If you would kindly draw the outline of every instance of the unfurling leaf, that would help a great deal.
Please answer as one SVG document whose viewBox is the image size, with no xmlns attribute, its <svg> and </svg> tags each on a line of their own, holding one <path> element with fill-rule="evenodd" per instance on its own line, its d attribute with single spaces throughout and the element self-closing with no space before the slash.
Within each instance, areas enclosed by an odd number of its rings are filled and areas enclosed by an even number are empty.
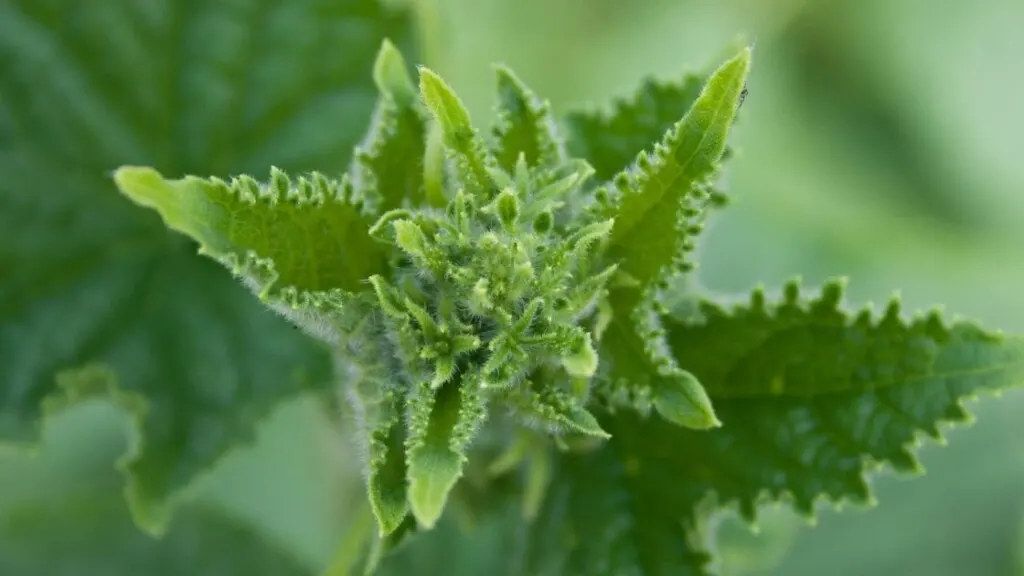
<svg viewBox="0 0 1024 576">
<path fill-rule="evenodd" d="M 449 493 L 462 473 L 462 467 L 466 459 L 466 450 L 486 416 L 486 397 L 480 392 L 480 375 L 471 373 L 436 390 L 427 386 L 419 386 L 409 404 L 410 435 L 407 442 L 409 489 L 409 500 L 412 512 L 421 526 L 431 529 L 440 517 Z"/>
</svg>

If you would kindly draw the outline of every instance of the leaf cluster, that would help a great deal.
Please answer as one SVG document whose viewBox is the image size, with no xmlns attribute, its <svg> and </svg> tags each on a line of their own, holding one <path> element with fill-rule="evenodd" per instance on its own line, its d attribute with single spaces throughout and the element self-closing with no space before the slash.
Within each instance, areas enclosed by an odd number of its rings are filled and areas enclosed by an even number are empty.
<svg viewBox="0 0 1024 576">
<path fill-rule="evenodd" d="M 962 399 L 1024 382 L 1024 342 L 930 314 L 907 317 L 894 300 L 882 311 L 847 312 L 840 279 L 811 292 L 792 281 L 775 297 L 758 288 L 736 306 L 702 289 L 693 277 L 695 241 L 721 201 L 720 179 L 730 134 L 745 96 L 752 51 L 746 47 L 712 71 L 674 84 L 646 83 L 633 99 L 605 112 L 576 112 L 560 118 L 509 69 L 496 67 L 496 122 L 481 131 L 454 90 L 433 70 L 410 67 L 396 42 L 382 41 L 372 71 L 375 100 L 368 126 L 343 163 L 281 162 L 282 167 L 189 171 L 124 162 L 112 176 L 119 191 L 137 205 L 155 211 L 175 236 L 156 236 L 151 222 L 143 230 L 167 243 L 184 236 L 215 270 L 197 265 L 178 244 L 168 251 L 189 271 L 177 276 L 164 264 L 150 272 L 162 281 L 207 278 L 213 295 L 194 294 L 195 307 L 147 301 L 145 309 L 169 325 L 200 334 L 205 317 L 224 315 L 231 332 L 199 349 L 176 347 L 173 385 L 145 370 L 147 351 L 120 334 L 123 322 L 40 365 L 22 362 L 0 389 L 0 434 L 21 439 L 45 402 L 57 407 L 84 395 L 107 392 L 135 411 L 144 438 L 141 453 L 130 460 L 136 516 L 158 532 L 169 500 L 228 448 L 266 406 L 314 385 L 296 378 L 296 359 L 317 382 L 329 380 L 356 415 L 352 438 L 360 446 L 368 500 L 378 531 L 363 560 L 367 571 L 401 561 L 401 546 L 415 533 L 433 533 L 444 515 L 489 519 L 515 535 L 515 568 L 529 574 L 703 574 L 715 568 L 709 543 L 714 515 L 728 505 L 753 522 L 758 503 L 784 498 L 808 515 L 819 500 L 871 502 L 865 472 L 883 465 L 905 472 L 920 471 L 913 449 L 922 434 L 941 439 L 940 423 L 968 420 Z M 205 361 L 213 345 L 274 356 L 214 374 L 234 386 L 232 395 L 199 386 L 223 364 Z M 235 312 L 256 302 L 287 320 L 320 345 L 278 335 L 275 317 Z M 371 0 L 340 3 L 388 31 L 398 21 Z M 4 291 L 27 299 L 41 280 L 25 276 Z M 28 341 L 29 330 L 5 321 L 2 343 Z M 47 327 L 35 312 L 14 317 L 43 332 Z M 70 364 L 52 387 L 38 384 L 43 375 Z M 222 290 L 228 273 L 251 294 Z M 128 227 L 110 234 L 119 243 L 132 236 Z M 139 382 L 118 388 L 126 373 Z M 100 289 L 80 302 L 102 301 Z M 137 282 L 126 269 L 126 287 Z"/>
</svg>

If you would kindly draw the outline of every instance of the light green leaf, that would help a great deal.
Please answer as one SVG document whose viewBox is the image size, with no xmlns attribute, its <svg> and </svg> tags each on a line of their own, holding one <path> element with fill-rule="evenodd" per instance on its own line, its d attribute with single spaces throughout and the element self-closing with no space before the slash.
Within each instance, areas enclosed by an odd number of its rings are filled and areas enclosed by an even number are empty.
<svg viewBox="0 0 1024 576">
<path fill-rule="evenodd" d="M 596 381 L 595 394 L 604 402 L 613 406 L 628 407 L 646 415 L 654 408 L 664 418 L 681 426 L 702 430 L 717 427 L 721 425 L 710 400 L 700 383 L 691 373 L 683 369 L 669 353 L 663 327 L 650 302 L 640 302 L 636 291 L 620 289 L 612 292 L 608 301 L 610 317 L 600 341 L 601 368 Z"/>
<path fill-rule="evenodd" d="M 433 116 L 438 122 L 447 154 L 455 160 L 465 185 L 472 187 L 470 192 L 482 194 L 485 199 L 490 199 L 495 188 L 491 173 L 496 163 L 472 122 L 468 110 L 453 89 L 436 73 L 426 68 L 420 68 L 420 91 L 422 99 Z"/>
<path fill-rule="evenodd" d="M 702 186 L 716 170 L 725 146 L 725 138 L 732 123 L 750 63 L 750 49 L 746 49 L 714 72 L 685 116 L 671 128 L 650 156 L 642 151 L 633 167 L 615 177 L 613 196 L 604 198 L 596 209 L 602 217 L 615 219 L 606 255 L 619 265 L 620 281 L 606 301 L 608 326 L 600 338 L 600 356 L 607 361 L 598 381 L 600 394 L 613 403 L 629 405 L 646 414 L 652 404 L 662 416 L 683 426 L 704 429 L 720 425 L 709 400 L 694 377 L 665 353 L 664 335 L 654 315 L 654 288 L 678 265 L 682 254 L 693 247 L 689 239 L 699 232 L 703 206 L 710 197 Z"/>
<path fill-rule="evenodd" d="M 611 111 L 606 113 L 593 110 L 569 112 L 564 118 L 568 149 L 573 156 L 586 159 L 594 168 L 596 177 L 601 180 L 609 180 L 632 164 L 640 153 L 662 138 L 666 132 L 687 113 L 700 94 L 708 76 L 686 75 L 679 83 L 665 83 L 648 78 L 631 98 L 615 101 Z"/>
<path fill-rule="evenodd" d="M 362 213 L 347 176 L 336 182 L 317 172 L 294 180 L 278 169 L 272 169 L 270 179 L 263 184 L 248 176 L 236 177 L 229 183 L 217 178 L 190 177 L 168 181 L 155 170 L 143 167 L 122 167 L 114 174 L 115 181 L 122 192 L 141 206 L 156 210 L 170 229 L 183 233 L 199 243 L 199 252 L 219 261 L 269 304 L 274 306 L 315 335 L 333 343 L 338 342 L 338 336 L 330 327 L 331 315 L 338 312 L 349 294 L 370 288 L 362 281 L 368 276 L 382 271 L 386 264 L 384 251 L 367 233 L 371 222 Z"/>
<path fill-rule="evenodd" d="M 368 135 L 356 151 L 354 170 L 358 194 L 372 205 L 378 214 L 407 206 L 419 206 L 425 201 L 424 164 L 427 131 L 426 116 L 406 63 L 400 52 L 390 41 L 386 41 L 379 52 L 374 69 L 374 80 L 381 93 Z"/>
<path fill-rule="evenodd" d="M 415 388 L 408 404 L 409 436 L 407 441 L 408 475 L 408 494 L 411 510 L 418 523 L 425 528 L 432 528 L 443 512 L 449 493 L 461 475 L 468 447 L 486 417 L 486 398 L 481 390 L 481 376 L 474 372 L 461 375 L 436 389 L 425 383 Z"/>
<path fill-rule="evenodd" d="M 101 492 L 50 501 L 27 503 L 5 512 L 0 524 L 0 573 L 27 576 L 59 576 L 71 574 L 93 575 L 220 576 L 231 574 L 278 576 L 313 576 L 314 572 L 249 528 L 208 509 L 188 508 L 180 514 L 173 528 L 162 539 L 154 539 L 138 531 L 121 500 L 112 494 Z"/>
<path fill-rule="evenodd" d="M 533 569 L 562 574 L 708 574 L 706 497 L 714 495 L 719 505 L 737 504 L 744 518 L 753 519 L 758 501 L 787 497 L 807 515 L 817 500 L 871 502 L 865 473 L 883 464 L 907 473 L 921 470 L 912 452 L 923 433 L 940 439 L 939 424 L 969 420 L 961 401 L 980 393 L 1024 384 L 1024 340 L 988 334 L 969 324 L 943 325 L 935 315 L 906 323 L 893 306 L 880 320 L 863 313 L 852 318 L 839 311 L 841 284 L 830 284 L 815 301 L 800 303 L 794 284 L 787 288 L 785 301 L 769 306 L 760 292 L 749 305 L 728 311 L 708 303 L 701 308 L 703 319 L 665 319 L 670 343 L 679 363 L 702 380 L 725 426 L 709 432 L 692 431 L 626 410 L 598 416 L 611 437 L 606 447 L 587 454 L 565 454 L 559 461 L 543 513 L 531 536 Z"/>
<path fill-rule="evenodd" d="M 497 80 L 497 122 L 493 129 L 496 147 L 495 153 L 499 166 L 509 173 L 514 173 L 519 156 L 523 155 L 528 166 L 556 165 L 566 156 L 555 132 L 555 122 L 550 109 L 550 103 L 540 100 L 508 67 L 500 66 L 496 68 Z"/>
<path fill-rule="evenodd" d="M 616 176 L 609 197 L 599 204 L 602 218 L 616 218 L 610 239 L 609 256 L 620 263 L 620 269 L 642 289 L 663 278 L 674 267 L 686 268 L 679 261 L 685 252 L 693 248 L 691 239 L 700 231 L 700 218 L 710 196 L 705 187 L 718 168 L 750 66 L 751 51 L 746 49 L 715 71 L 686 115 L 672 127 L 653 151 L 639 153 L 634 165 Z"/>
<path fill-rule="evenodd" d="M 273 164 L 291 172 L 318 170 L 336 175 L 345 169 L 370 117 L 375 91 L 371 77 L 373 57 L 385 35 L 409 52 L 409 24 L 404 14 L 383 9 L 375 0 L 299 0 L 268 5 L 252 0 L 192 4 L 166 0 L 84 3 L 67 0 L 13 0 L 0 4 L 0 254 L 0 438 L 25 443 L 35 440 L 44 398 L 62 394 L 56 375 L 70 368 L 63 391 L 79 390 L 77 368 L 97 364 L 105 383 L 88 389 L 116 389 L 137 400 L 140 435 L 127 462 L 130 501 L 136 520 L 152 531 L 161 531 L 175 497 L 228 450 L 250 437 L 255 423 L 282 398 L 328 384 L 327 356 L 251 296 L 215 263 L 196 254 L 196 246 L 117 193 L 109 175 L 120 165 L 149 165 L 169 177 L 263 173 Z"/>
</svg>

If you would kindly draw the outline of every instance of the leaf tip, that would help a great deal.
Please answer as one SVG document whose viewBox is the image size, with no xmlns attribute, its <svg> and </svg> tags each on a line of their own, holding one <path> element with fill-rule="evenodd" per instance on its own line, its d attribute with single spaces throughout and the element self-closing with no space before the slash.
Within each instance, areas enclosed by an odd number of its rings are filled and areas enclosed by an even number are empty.
<svg viewBox="0 0 1024 576">
<path fill-rule="evenodd" d="M 444 511 L 448 495 L 462 473 L 462 464 L 457 456 L 449 453 L 442 457 L 426 458 L 414 460 L 414 466 L 410 468 L 410 478 L 408 495 L 410 508 L 418 524 L 428 530 L 434 527 Z"/>
<path fill-rule="evenodd" d="M 379 91 L 393 99 L 397 103 L 403 106 L 410 106 L 415 100 L 416 90 L 413 82 L 408 73 L 406 62 L 401 52 L 389 39 L 385 38 L 382 42 L 373 67 L 373 79 Z"/>
<path fill-rule="evenodd" d="M 121 193 L 138 204 L 148 207 L 155 207 L 159 198 L 164 195 L 166 188 L 166 182 L 163 176 L 156 170 L 150 167 L 144 166 L 124 165 L 116 169 L 113 174 L 113 179 L 116 186 Z"/>
<path fill-rule="evenodd" d="M 467 109 L 451 87 L 436 73 L 424 66 L 420 66 L 420 94 L 427 107 L 440 124 L 445 132 L 450 134 L 472 130 L 469 114 Z"/>
<path fill-rule="evenodd" d="M 681 371 L 678 375 L 664 382 L 655 390 L 654 405 L 658 412 L 666 419 L 678 425 L 688 428 L 699 430 L 708 430 L 721 427 L 722 423 L 716 415 L 709 397 L 700 382 L 689 372 Z"/>
</svg>

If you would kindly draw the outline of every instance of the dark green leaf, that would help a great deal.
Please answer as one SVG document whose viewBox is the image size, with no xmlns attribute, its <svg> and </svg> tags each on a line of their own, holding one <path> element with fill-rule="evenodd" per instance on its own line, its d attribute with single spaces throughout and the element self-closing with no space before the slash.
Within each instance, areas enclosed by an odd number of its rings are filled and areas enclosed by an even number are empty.
<svg viewBox="0 0 1024 576">
<path fill-rule="evenodd" d="M 170 501 L 202 471 L 251 434 L 255 422 L 283 397 L 327 380 L 327 357 L 252 297 L 215 263 L 197 256 L 195 245 L 164 229 L 156 215 L 139 209 L 117 193 L 109 174 L 120 165 L 150 165 L 166 175 L 264 173 L 273 164 L 290 171 L 342 172 L 369 121 L 376 91 L 371 80 L 372 58 L 386 35 L 410 54 L 407 17 L 382 8 L 375 0 L 302 0 L 273 4 L 249 0 L 198 3 L 161 0 L 84 3 L 67 0 L 12 0 L 0 3 L 0 263 L 0 437 L 26 443 L 35 439 L 43 400 L 53 394 L 77 393 L 79 372 L 63 377 L 68 393 L 57 390 L 57 373 L 98 362 L 103 383 L 89 390 L 116 386 L 139 407 L 140 441 L 126 463 L 130 475 L 129 496 L 136 519 L 153 532 L 162 529 Z"/>
<path fill-rule="evenodd" d="M 709 432 L 690 431 L 658 418 L 645 418 L 629 410 L 606 414 L 599 420 L 612 437 L 606 446 L 588 454 L 570 454 L 560 458 L 541 518 L 534 529 L 530 556 L 538 573 L 577 574 L 703 574 L 708 570 L 706 497 L 715 496 L 718 504 L 737 504 L 744 518 L 752 519 L 760 499 L 790 497 L 798 509 L 809 515 L 816 500 L 869 502 L 871 498 L 864 474 L 882 464 L 907 473 L 920 470 L 912 451 L 922 433 L 940 439 L 939 423 L 967 421 L 962 401 L 977 394 L 1024 384 L 1024 340 L 991 335 L 970 324 L 943 325 L 935 314 L 909 323 L 899 318 L 895 305 L 879 320 L 865 313 L 852 318 L 839 311 L 840 284 L 828 285 L 817 300 L 801 304 L 795 284 L 787 288 L 785 301 L 769 306 L 758 292 L 749 306 L 728 311 L 709 303 L 701 308 L 702 319 L 665 319 L 670 342 L 680 365 L 693 372 L 707 388 L 724 426 Z"/>
<path fill-rule="evenodd" d="M 769 306 L 762 292 L 756 292 L 748 305 L 729 310 L 706 302 L 701 308 L 701 320 L 668 321 L 669 342 L 679 362 L 702 380 L 725 426 L 690 446 L 695 458 L 708 466 L 704 480 L 726 501 L 738 501 L 745 516 L 753 516 L 755 499 L 763 492 L 776 497 L 789 493 L 798 509 L 810 513 L 815 498 L 869 500 L 869 491 L 863 477 L 866 458 L 908 473 L 921 470 L 912 450 L 920 433 L 940 439 L 939 423 L 970 420 L 961 402 L 978 394 L 1024 384 L 1024 340 L 987 333 L 967 322 L 945 326 L 937 312 L 906 322 L 895 300 L 878 320 L 867 310 L 851 318 L 840 309 L 842 283 L 827 284 L 819 297 L 807 303 L 800 302 L 797 283 L 787 285 L 784 301 Z"/>
</svg>

